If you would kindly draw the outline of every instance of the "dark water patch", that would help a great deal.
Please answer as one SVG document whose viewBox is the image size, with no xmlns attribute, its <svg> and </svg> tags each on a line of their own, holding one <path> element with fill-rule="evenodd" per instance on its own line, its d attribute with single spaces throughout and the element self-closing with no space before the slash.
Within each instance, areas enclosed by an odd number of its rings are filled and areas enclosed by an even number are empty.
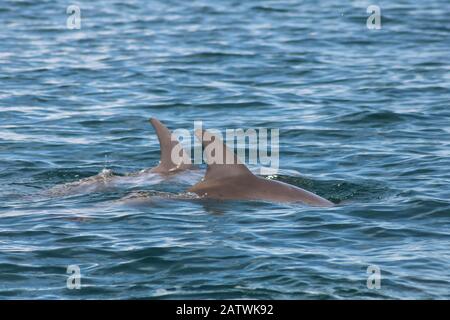
<svg viewBox="0 0 450 320">
<path fill-rule="evenodd" d="M 356 183 L 341 181 L 326 181 L 316 180 L 300 177 L 292 177 L 280 175 L 277 175 L 275 179 L 287 183 L 294 185 L 320 195 L 335 203 L 339 203 L 353 201 L 357 202 L 366 201 L 375 201 L 383 199 L 390 191 L 386 186 L 379 182 L 371 181 L 373 182 L 366 182 Z"/>
<path fill-rule="evenodd" d="M 366 111 L 353 113 L 341 116 L 337 119 L 340 123 L 345 124 L 354 124 L 363 126 L 366 125 L 383 125 L 383 126 L 395 123 L 407 122 L 417 120 L 423 119 L 423 116 L 416 114 L 402 114 L 386 110 L 382 111 L 374 111 L 370 112 Z"/>
</svg>

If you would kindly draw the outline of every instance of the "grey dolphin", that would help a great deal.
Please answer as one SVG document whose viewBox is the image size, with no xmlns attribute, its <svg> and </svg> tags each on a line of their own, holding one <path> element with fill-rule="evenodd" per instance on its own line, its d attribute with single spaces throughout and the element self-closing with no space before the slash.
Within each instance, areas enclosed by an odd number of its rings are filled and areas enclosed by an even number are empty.
<svg viewBox="0 0 450 320">
<path fill-rule="evenodd" d="M 155 118 L 150 118 L 149 121 L 155 130 L 160 144 L 160 161 L 159 165 L 151 169 L 150 172 L 163 174 L 167 174 L 195 168 L 192 164 L 191 159 L 182 147 L 179 141 L 173 140 L 171 137 L 172 133 L 161 122 Z"/>
<path fill-rule="evenodd" d="M 238 158 L 234 152 L 227 148 L 225 144 L 216 136 L 207 131 L 196 130 L 195 134 L 202 143 L 204 148 L 209 146 L 221 155 L 215 154 L 215 158 L 224 160 L 219 163 L 213 163 L 210 158 L 205 160 L 208 164 L 206 173 L 203 179 L 188 190 L 188 192 L 192 192 L 201 197 L 223 200 L 264 200 L 276 202 L 300 202 L 308 205 L 329 207 L 335 204 L 315 194 L 292 185 L 278 181 L 270 180 L 254 175 Z M 227 159 L 233 159 L 233 161 L 225 161 Z"/>
<path fill-rule="evenodd" d="M 44 194 L 54 196 L 62 196 L 74 194 L 80 194 L 96 192 L 104 192 L 116 190 L 120 185 L 133 185 L 151 182 L 153 184 L 159 183 L 165 179 L 173 177 L 172 173 L 177 173 L 189 169 L 196 169 L 191 163 L 190 158 L 177 140 L 171 141 L 171 133 L 157 118 L 152 118 L 148 120 L 154 128 L 158 137 L 160 145 L 160 162 L 158 166 L 151 168 L 141 170 L 137 172 L 129 173 L 123 176 L 114 174 L 111 170 L 103 169 L 99 174 L 73 182 L 63 184 L 55 186 L 45 191 Z M 172 160 L 172 151 L 174 154 Z"/>
</svg>

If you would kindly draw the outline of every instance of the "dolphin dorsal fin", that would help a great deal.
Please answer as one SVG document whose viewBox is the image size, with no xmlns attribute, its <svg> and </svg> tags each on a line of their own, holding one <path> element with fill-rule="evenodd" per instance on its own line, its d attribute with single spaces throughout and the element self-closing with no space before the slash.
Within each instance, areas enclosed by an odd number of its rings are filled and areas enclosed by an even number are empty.
<svg viewBox="0 0 450 320">
<path fill-rule="evenodd" d="M 155 169 L 156 172 L 167 172 L 172 171 L 184 166 L 191 166 L 191 159 L 182 147 L 178 140 L 172 140 L 172 134 L 160 121 L 155 118 L 151 118 L 149 121 L 154 128 L 156 132 L 160 145 L 160 163 Z M 175 147 L 179 150 L 178 154 L 175 153 L 176 158 L 172 160 L 172 152 Z"/>
<path fill-rule="evenodd" d="M 235 153 L 226 146 L 222 141 L 218 135 L 205 130 L 198 129 L 194 133 L 201 142 L 204 148 L 205 160 L 207 164 L 207 170 L 203 181 L 213 180 L 245 175 L 253 176 L 250 170 L 243 164 Z"/>
</svg>

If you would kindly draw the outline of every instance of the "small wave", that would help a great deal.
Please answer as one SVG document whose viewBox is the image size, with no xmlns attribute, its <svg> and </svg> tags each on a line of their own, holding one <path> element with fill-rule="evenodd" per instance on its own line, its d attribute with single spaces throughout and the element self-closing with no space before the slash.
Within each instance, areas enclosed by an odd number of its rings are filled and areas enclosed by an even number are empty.
<svg viewBox="0 0 450 320">
<path fill-rule="evenodd" d="M 374 124 L 380 125 L 407 121 L 421 119 L 421 116 L 414 114 L 402 114 L 387 110 L 383 110 L 381 111 L 365 111 L 352 113 L 341 116 L 335 118 L 339 123 L 348 124 L 357 124 L 361 125 Z"/>
</svg>

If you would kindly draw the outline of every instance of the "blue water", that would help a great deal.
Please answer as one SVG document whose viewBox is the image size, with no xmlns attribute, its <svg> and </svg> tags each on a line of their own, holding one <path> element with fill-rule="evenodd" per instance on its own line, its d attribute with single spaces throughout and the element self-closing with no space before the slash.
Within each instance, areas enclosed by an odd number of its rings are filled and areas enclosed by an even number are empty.
<svg viewBox="0 0 450 320">
<path fill-rule="evenodd" d="M 178 299 L 187 298 L 356 299 L 450 299 L 450 109 L 450 2 L 446 0 L 400 1 L 253 1 L 79 1 L 82 22 L 80 31 L 66 29 L 68 1 L 1 0 L 0 9 L 0 299 L 120 299 L 139 298 Z M 339 204 L 328 209 L 263 202 L 176 199 L 181 193 L 201 178 L 201 172 L 165 179 L 147 175 L 126 179 L 126 174 L 157 165 L 160 145 L 147 119 L 154 115 L 170 128 L 193 129 L 193 120 L 202 120 L 206 128 L 280 128 L 280 172 L 275 178 L 308 189 Z M 116 175 L 127 181 L 105 187 L 57 193 L 54 188 L 86 178 L 99 179 Z M 373 3 L 381 7 L 381 30 L 366 29 L 366 8 Z M 81 271 L 81 290 L 66 287 L 68 265 L 78 265 Z M 381 268 L 381 288 L 367 288 L 367 269 L 371 264 Z M 148 199 L 138 205 L 122 201 L 131 197 Z"/>
</svg>

